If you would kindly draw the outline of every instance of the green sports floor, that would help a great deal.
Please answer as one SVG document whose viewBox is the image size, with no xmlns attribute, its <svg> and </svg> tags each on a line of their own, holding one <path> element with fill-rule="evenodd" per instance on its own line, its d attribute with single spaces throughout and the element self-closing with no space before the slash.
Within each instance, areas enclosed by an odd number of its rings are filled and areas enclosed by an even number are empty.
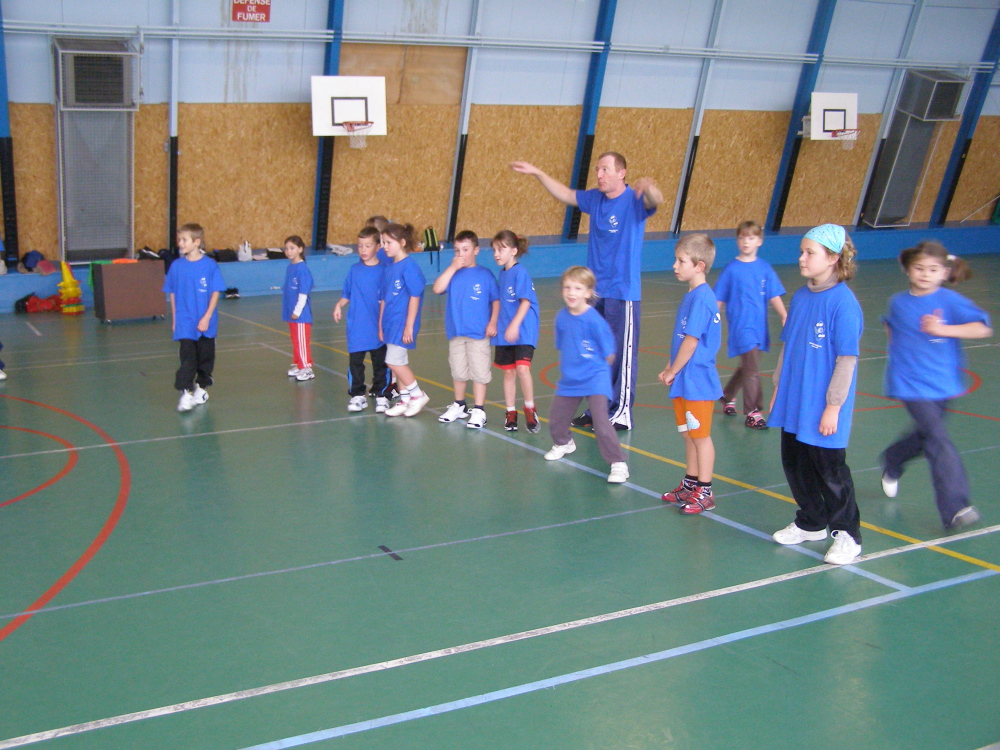
<svg viewBox="0 0 1000 750">
<path fill-rule="evenodd" d="M 864 558 L 845 569 L 822 564 L 826 542 L 783 549 L 769 538 L 795 514 L 780 466 L 778 431 L 752 432 L 738 419 L 715 415 L 717 510 L 686 518 L 658 498 L 682 476 L 683 447 L 657 375 L 666 362 L 673 317 L 685 289 L 668 272 L 645 276 L 636 429 L 622 435 L 632 475 L 628 485 L 612 486 L 592 435 L 578 434 L 578 451 L 559 463 L 544 462 L 548 434 L 504 433 L 500 380 L 490 385 L 485 431 L 435 420 L 451 400 L 441 301 L 429 292 L 413 367 L 432 400 L 415 419 L 347 412 L 345 331 L 329 317 L 338 293 L 314 295 L 316 380 L 300 384 L 285 377 L 291 348 L 277 296 L 222 301 L 216 380 L 208 404 L 178 415 L 172 381 L 178 358 L 167 320 L 102 325 L 92 316 L 0 315 L 7 379 L 0 393 L 0 748 L 374 748 L 394 750 L 824 748 L 982 748 L 1000 741 L 1000 350 L 995 339 L 967 343 L 970 392 L 954 403 L 950 429 L 967 465 L 982 523 L 956 535 L 940 528 L 925 461 L 914 463 L 892 501 L 880 493 L 878 454 L 909 421 L 901 406 L 880 396 L 886 337 L 878 321 L 888 296 L 906 285 L 893 261 L 871 261 L 851 284 L 867 313 L 854 426 L 849 454 L 864 524 Z M 560 305 L 556 280 L 540 280 L 543 333 L 534 366 L 540 413 L 544 418 L 558 372 L 551 343 L 551 321 Z M 999 319 L 1000 255 L 973 256 L 974 279 L 958 288 Z M 787 288 L 799 288 L 796 267 L 777 268 Z M 723 379 L 735 362 L 719 357 Z"/>
</svg>

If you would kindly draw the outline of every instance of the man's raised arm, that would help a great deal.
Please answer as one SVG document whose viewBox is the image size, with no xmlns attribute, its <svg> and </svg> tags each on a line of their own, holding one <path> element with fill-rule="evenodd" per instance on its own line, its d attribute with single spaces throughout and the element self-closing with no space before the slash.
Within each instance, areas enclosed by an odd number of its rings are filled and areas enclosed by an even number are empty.
<svg viewBox="0 0 1000 750">
<path fill-rule="evenodd" d="M 517 172 L 535 176 L 548 192 L 559 201 L 570 206 L 577 207 L 576 191 L 551 177 L 530 163 L 522 161 L 511 162 L 510 167 Z"/>
</svg>

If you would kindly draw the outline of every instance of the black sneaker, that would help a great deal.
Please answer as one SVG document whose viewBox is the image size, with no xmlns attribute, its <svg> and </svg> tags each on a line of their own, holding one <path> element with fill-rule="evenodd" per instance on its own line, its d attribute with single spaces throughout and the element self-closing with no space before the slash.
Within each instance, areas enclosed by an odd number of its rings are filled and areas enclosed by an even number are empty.
<svg viewBox="0 0 1000 750">
<path fill-rule="evenodd" d="M 572 426 L 580 428 L 588 427 L 592 428 L 593 422 L 591 415 L 585 412 L 585 413 L 575 418 L 571 422 Z"/>
<path fill-rule="evenodd" d="M 623 424 L 619 423 L 613 423 L 614 429 L 619 432 L 629 431 L 631 428 Z"/>
</svg>

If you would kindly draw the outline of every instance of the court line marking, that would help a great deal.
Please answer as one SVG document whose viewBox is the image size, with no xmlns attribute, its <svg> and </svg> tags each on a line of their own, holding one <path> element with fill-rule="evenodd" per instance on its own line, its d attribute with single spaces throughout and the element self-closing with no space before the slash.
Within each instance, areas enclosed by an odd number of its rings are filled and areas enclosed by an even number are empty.
<svg viewBox="0 0 1000 750">
<path fill-rule="evenodd" d="M 914 596 L 972 582 L 997 574 L 991 570 L 974 573 L 923 585 L 906 591 L 896 592 L 809 614 L 706 639 L 689 644 L 519 685 L 440 704 L 255 745 L 243 750 L 280 750 L 359 733 L 383 727 L 481 705 L 560 686 L 636 667 L 644 666 L 716 647 L 813 623 L 856 612 Z"/>
<path fill-rule="evenodd" d="M 838 567 L 824 564 L 735 585 L 532 629 L 393 659 L 209 697 L 196 699 L 44 731 L 0 741 L 0 750 L 17 747 L 53 739 L 239 701 L 430 661 L 600 624 L 738 593 L 805 577 L 826 571 L 836 571 Z M 928 547 L 932 544 L 949 543 L 1000 530 L 1000 524 L 988 528 L 936 540 L 885 550 L 860 557 L 853 565 Z M 902 591 L 895 591 L 848 607 L 870 602 L 892 601 L 929 590 L 940 584 L 927 584 Z M 994 575 L 994 571 L 979 571 L 950 580 L 963 582 Z M 724 641 L 714 638 L 700 643 L 715 645 Z M 638 663 L 649 663 L 649 656 L 639 658 Z M 843 606 L 826 612 L 842 613 Z M 758 627 L 744 632 L 757 634 Z M 801 623 L 802 617 L 788 621 Z"/>
<path fill-rule="evenodd" d="M 171 358 L 176 359 L 177 352 L 165 352 L 139 356 L 111 358 L 62 360 L 53 362 L 19 365 L 8 368 L 8 371 L 24 371 L 62 367 L 72 367 L 86 365 L 140 361 L 156 359 Z M 217 353 L 229 353 L 256 350 L 261 344 L 253 344 L 234 347 L 221 347 L 217 348 Z"/>
<path fill-rule="evenodd" d="M 67 460 L 63 467 L 59 472 L 42 483 L 11 499 L 0 501 L 0 509 L 25 499 L 55 484 L 70 473 L 78 462 L 78 451 L 72 443 L 63 438 L 53 434 L 28 428 L 0 424 L 0 429 L 6 429 L 25 432 L 48 438 L 63 445 L 63 451 L 69 453 Z"/>
</svg>

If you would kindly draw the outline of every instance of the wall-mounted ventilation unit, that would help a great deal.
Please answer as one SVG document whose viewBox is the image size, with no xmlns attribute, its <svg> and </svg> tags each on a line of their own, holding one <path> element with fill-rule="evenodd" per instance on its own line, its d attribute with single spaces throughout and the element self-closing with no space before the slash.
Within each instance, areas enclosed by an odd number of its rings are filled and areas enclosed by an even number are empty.
<svg viewBox="0 0 1000 750">
<path fill-rule="evenodd" d="M 56 38 L 55 42 L 57 83 L 57 98 L 61 109 L 90 110 L 137 110 L 139 102 L 139 55 L 129 42 L 122 40 L 78 39 Z"/>
</svg>

